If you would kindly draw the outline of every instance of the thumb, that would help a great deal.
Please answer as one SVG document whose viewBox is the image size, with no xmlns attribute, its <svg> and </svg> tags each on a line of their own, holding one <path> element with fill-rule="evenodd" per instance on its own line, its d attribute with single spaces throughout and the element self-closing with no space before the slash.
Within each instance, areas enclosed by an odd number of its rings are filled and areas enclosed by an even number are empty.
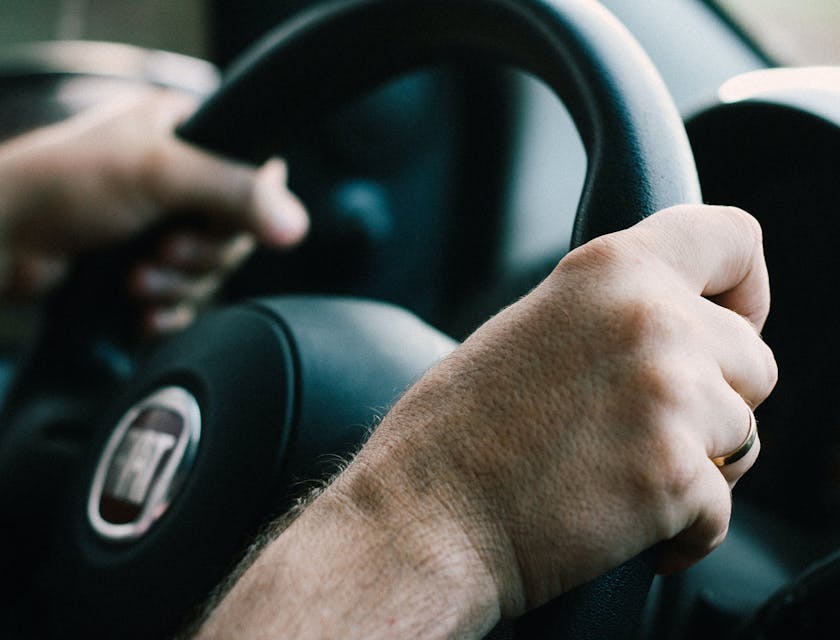
<svg viewBox="0 0 840 640">
<path fill-rule="evenodd" d="M 282 160 L 272 159 L 259 168 L 225 159 L 201 150 L 172 137 L 164 143 L 166 150 L 163 154 L 157 155 L 148 175 L 152 196 L 163 211 L 198 211 L 209 216 L 226 228 L 252 232 L 258 240 L 273 246 L 286 247 L 298 243 L 308 232 L 309 221 L 305 208 L 286 186 L 286 166 Z"/>
<path fill-rule="evenodd" d="M 704 205 L 684 205 L 657 212 L 628 231 L 637 234 L 647 248 L 679 274 L 690 288 L 700 294 L 748 319 L 758 331 L 763 326 L 769 312 L 770 300 L 769 279 L 763 251 L 761 227 L 753 217 L 738 208 Z"/>
<path fill-rule="evenodd" d="M 267 162 L 255 173 L 251 201 L 253 209 L 254 223 L 253 233 L 263 242 L 280 247 L 293 245 L 302 240 L 308 230 L 309 220 L 305 207 L 295 195 L 285 187 L 287 172 L 285 163 L 279 159 L 272 159 Z"/>
<path fill-rule="evenodd" d="M 206 214 L 228 229 L 252 232 L 261 242 L 284 248 L 296 244 L 305 236 L 309 225 L 307 213 L 300 201 L 288 190 L 286 165 L 281 159 L 272 159 L 259 168 L 208 152 L 179 139 L 174 133 L 175 127 L 196 108 L 193 101 L 177 95 L 163 94 L 148 103 L 146 117 L 151 119 L 152 134 L 142 171 L 141 186 L 163 212 L 191 210 Z"/>
</svg>

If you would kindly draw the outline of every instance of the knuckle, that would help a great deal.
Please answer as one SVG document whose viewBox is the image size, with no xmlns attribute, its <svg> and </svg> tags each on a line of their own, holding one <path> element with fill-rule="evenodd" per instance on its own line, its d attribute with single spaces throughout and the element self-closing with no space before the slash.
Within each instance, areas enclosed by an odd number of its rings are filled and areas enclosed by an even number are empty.
<svg viewBox="0 0 840 640">
<path fill-rule="evenodd" d="M 672 368 L 659 366 L 637 374 L 637 380 L 644 386 L 629 391 L 634 400 L 625 406 L 624 423 L 634 425 L 633 449 L 638 454 L 632 457 L 641 463 L 636 469 L 642 493 L 660 505 L 672 505 L 690 491 L 697 478 L 697 444 L 693 439 L 691 430 L 686 428 L 683 408 L 687 400 L 686 393 L 669 373 Z"/>
<path fill-rule="evenodd" d="M 644 273 L 650 275 L 652 269 L 656 268 L 659 262 L 650 251 L 640 250 L 646 244 L 640 238 L 638 229 L 633 228 L 597 237 L 569 252 L 559 263 L 569 269 L 587 271 L 597 270 L 599 277 L 609 281 L 617 280 L 623 284 L 638 278 L 638 274 Z"/>
<path fill-rule="evenodd" d="M 615 335 L 623 347 L 643 351 L 646 355 L 650 353 L 667 354 L 670 347 L 679 336 L 685 336 L 689 329 L 679 309 L 661 297 L 651 296 L 634 296 L 616 305 L 615 320 Z"/>
<path fill-rule="evenodd" d="M 743 358 L 750 365 L 750 369 L 755 377 L 755 386 L 763 392 L 765 396 L 769 394 L 775 386 L 778 380 L 778 367 L 773 350 L 756 332 L 755 327 L 746 319 L 734 313 L 730 314 L 736 319 L 733 325 L 733 334 L 740 344 L 744 345 Z"/>
<path fill-rule="evenodd" d="M 667 358 L 661 355 L 642 358 L 638 364 L 634 367 L 628 378 L 632 393 L 636 394 L 639 414 L 648 424 L 657 425 L 662 419 L 660 414 L 681 405 L 685 386 L 679 383 L 681 372 L 668 362 Z"/>
<path fill-rule="evenodd" d="M 698 471 L 691 457 L 687 455 L 688 448 L 675 430 L 660 426 L 655 433 L 650 434 L 646 442 L 646 460 L 656 459 L 656 465 L 647 464 L 642 468 L 641 475 L 642 490 L 660 511 L 667 511 L 675 505 L 683 504 L 696 486 Z"/>
<path fill-rule="evenodd" d="M 721 546 L 728 534 L 730 521 L 728 515 L 725 517 L 721 516 L 716 520 L 717 530 L 710 535 L 708 545 L 706 551 L 703 555 L 707 555 L 716 549 Z"/>
<path fill-rule="evenodd" d="M 595 238 L 568 253 L 560 263 L 566 268 L 577 270 L 588 270 L 597 269 L 602 274 L 607 274 L 612 267 L 616 267 L 626 262 L 630 256 L 625 245 L 620 239 L 621 234 L 611 234 Z"/>
<path fill-rule="evenodd" d="M 722 215 L 726 217 L 730 224 L 734 226 L 737 233 L 750 237 L 753 243 L 760 245 L 763 240 L 763 234 L 761 226 L 757 219 L 746 211 L 737 207 L 729 206 L 724 206 L 719 208 Z"/>
<path fill-rule="evenodd" d="M 610 340 L 610 347 L 616 354 L 621 385 L 632 400 L 630 404 L 648 424 L 658 424 L 662 419 L 662 412 L 679 411 L 690 403 L 706 369 L 698 370 L 699 360 L 684 348 L 686 344 L 693 344 L 692 334 L 697 330 L 691 323 L 687 322 L 663 300 L 635 300 L 623 307 L 620 315 L 621 319 L 603 340 Z"/>
<path fill-rule="evenodd" d="M 764 387 L 768 396 L 775 387 L 778 381 L 779 374 L 778 365 L 772 350 L 763 340 L 761 343 L 761 350 L 763 354 L 765 381 Z"/>
<path fill-rule="evenodd" d="M 649 339 L 654 338 L 670 330 L 668 315 L 662 304 L 657 300 L 638 298 L 629 301 L 623 305 L 621 312 L 621 326 L 625 335 L 635 342 L 646 344 Z"/>
</svg>

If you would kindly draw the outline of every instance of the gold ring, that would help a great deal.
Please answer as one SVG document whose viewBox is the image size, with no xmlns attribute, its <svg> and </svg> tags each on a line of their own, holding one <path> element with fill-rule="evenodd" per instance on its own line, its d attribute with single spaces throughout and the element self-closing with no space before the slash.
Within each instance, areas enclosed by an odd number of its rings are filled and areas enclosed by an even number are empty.
<svg viewBox="0 0 840 640">
<path fill-rule="evenodd" d="M 710 458 L 716 466 L 721 467 L 731 464 L 741 459 L 750 451 L 754 444 L 757 436 L 757 427 L 754 415 L 751 410 L 749 413 L 750 419 L 749 431 L 745 439 L 736 449 L 729 453 L 721 456 Z"/>
</svg>

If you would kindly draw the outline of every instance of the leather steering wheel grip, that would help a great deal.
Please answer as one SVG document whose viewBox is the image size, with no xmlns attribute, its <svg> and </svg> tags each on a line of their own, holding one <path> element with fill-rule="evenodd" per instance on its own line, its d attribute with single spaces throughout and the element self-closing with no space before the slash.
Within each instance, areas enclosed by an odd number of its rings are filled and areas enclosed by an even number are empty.
<svg viewBox="0 0 840 640">
<path fill-rule="evenodd" d="M 282 150 L 287 133 L 303 128 L 314 118 L 388 79 L 422 65 L 478 58 L 516 66 L 535 75 L 549 86 L 566 105 L 580 133 L 588 158 L 588 169 L 573 231 L 572 246 L 629 226 L 660 209 L 677 204 L 702 202 L 693 157 L 681 118 L 654 65 L 628 31 L 599 3 L 589 0 L 336 0 L 319 3 L 271 32 L 233 65 L 220 87 L 178 131 L 184 139 L 236 159 L 259 162 Z M 653 577 L 656 556 L 654 549 L 518 622 L 517 629 L 529 637 L 622 638 L 633 633 Z"/>
</svg>

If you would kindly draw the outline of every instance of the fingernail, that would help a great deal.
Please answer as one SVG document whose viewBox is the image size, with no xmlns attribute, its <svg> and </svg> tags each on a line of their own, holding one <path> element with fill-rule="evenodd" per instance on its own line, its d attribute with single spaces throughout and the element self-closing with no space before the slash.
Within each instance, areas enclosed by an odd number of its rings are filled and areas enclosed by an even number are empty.
<svg viewBox="0 0 840 640">
<path fill-rule="evenodd" d="M 256 208 L 262 227 L 260 235 L 262 240 L 281 246 L 288 246 L 301 240 L 308 230 L 309 220 L 304 207 L 296 197 L 286 188 L 285 181 L 286 170 L 282 161 L 275 159 L 267 162 L 259 171 L 255 180 L 254 199 Z"/>
</svg>

